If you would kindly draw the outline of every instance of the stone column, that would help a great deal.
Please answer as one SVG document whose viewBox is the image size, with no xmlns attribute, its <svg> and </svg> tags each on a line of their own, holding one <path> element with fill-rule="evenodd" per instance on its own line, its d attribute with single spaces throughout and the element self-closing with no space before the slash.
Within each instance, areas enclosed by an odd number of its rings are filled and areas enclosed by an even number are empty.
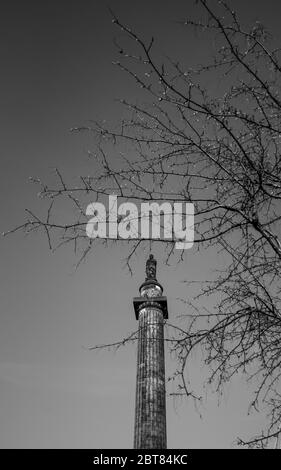
<svg viewBox="0 0 281 470">
<path fill-rule="evenodd" d="M 156 262 L 151 254 L 146 265 L 147 278 L 140 288 L 140 297 L 134 299 L 134 304 L 136 317 L 139 322 L 136 391 L 135 420 L 134 441 L 134 448 L 139 449 L 167 449 L 166 425 L 165 369 L 164 346 L 164 319 L 168 317 L 166 297 L 162 296 L 163 289 L 156 279 Z"/>
</svg>

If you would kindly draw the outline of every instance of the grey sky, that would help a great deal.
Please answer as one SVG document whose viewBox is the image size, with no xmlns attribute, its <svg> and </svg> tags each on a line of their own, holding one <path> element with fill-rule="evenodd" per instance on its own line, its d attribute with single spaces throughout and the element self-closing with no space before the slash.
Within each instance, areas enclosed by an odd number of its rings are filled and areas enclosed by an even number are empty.
<svg viewBox="0 0 281 470">
<path fill-rule="evenodd" d="M 131 301 L 144 277 L 144 267 L 147 251 L 133 262 L 133 278 L 122 265 L 128 248 L 112 246 L 106 250 L 100 245 L 78 271 L 74 270 L 75 258 L 71 249 L 62 249 L 51 255 L 43 234 L 26 237 L 19 234 L 1 240 L 1 257 L 0 400 L 0 447 L 132 448 L 135 389 L 136 344 L 114 352 L 89 352 L 86 348 L 91 345 L 118 340 L 137 328 Z M 36 188 L 26 182 L 29 176 L 51 177 L 52 168 L 56 166 L 71 179 L 89 169 L 85 154 L 91 141 L 87 135 L 70 135 L 69 128 L 84 124 L 91 118 L 118 118 L 119 109 L 114 102 L 115 97 L 134 96 L 135 86 L 111 65 L 116 55 L 112 41 L 116 33 L 104 2 L 100 0 L 27 1 L 6 2 L 1 6 L 0 29 L 1 84 L 0 88 L 1 170 L 1 232 L 22 222 L 26 206 L 38 211 L 42 205 L 36 198 Z M 247 416 L 249 389 L 239 376 L 227 390 L 218 409 L 216 393 L 210 393 L 201 408 L 202 419 L 191 404 L 167 398 L 168 444 L 169 448 L 231 447 L 237 435 L 247 435 L 263 422 L 263 416 Z M 121 19 L 147 36 L 154 35 L 160 52 L 184 54 L 187 62 L 202 58 L 206 46 L 203 39 L 188 35 L 176 24 L 176 20 L 184 18 L 196 9 L 193 1 L 141 1 L 117 0 L 108 2 Z M 158 260 L 158 276 L 168 300 L 170 320 L 184 311 L 177 299 L 188 295 L 183 280 L 200 279 L 217 262 L 215 253 L 211 252 L 202 257 L 195 249 L 190 250 L 183 265 L 169 267 L 162 264 L 163 253 L 160 249 L 153 252 Z M 235 5 L 245 21 L 261 19 L 279 40 L 280 3 L 276 1 L 236 0 Z M 199 369 L 199 357 L 194 356 L 190 371 L 198 385 L 205 372 Z M 173 363 L 167 355 L 167 375 L 173 371 Z"/>
</svg>

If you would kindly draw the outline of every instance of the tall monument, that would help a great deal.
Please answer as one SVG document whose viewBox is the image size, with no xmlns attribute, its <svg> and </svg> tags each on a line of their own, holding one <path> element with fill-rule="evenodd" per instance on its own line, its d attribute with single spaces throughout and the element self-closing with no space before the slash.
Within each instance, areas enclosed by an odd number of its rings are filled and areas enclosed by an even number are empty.
<svg viewBox="0 0 281 470">
<path fill-rule="evenodd" d="M 138 346 L 135 413 L 134 444 L 134 449 L 167 449 L 166 424 L 165 368 L 164 349 L 164 319 L 168 319 L 167 299 L 162 295 L 163 289 L 156 278 L 156 261 L 151 254 L 146 263 L 146 278 L 139 288 L 140 296 L 133 299 L 134 307 L 136 318 L 139 322 L 138 335 Z"/>
</svg>

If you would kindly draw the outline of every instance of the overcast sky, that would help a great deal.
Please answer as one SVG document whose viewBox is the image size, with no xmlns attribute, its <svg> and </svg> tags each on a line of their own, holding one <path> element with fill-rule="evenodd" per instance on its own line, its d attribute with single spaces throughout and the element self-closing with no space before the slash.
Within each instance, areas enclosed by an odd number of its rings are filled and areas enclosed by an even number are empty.
<svg viewBox="0 0 281 470">
<path fill-rule="evenodd" d="M 140 253 L 133 263 L 133 276 L 123 267 L 127 249 L 114 246 L 105 249 L 100 245 L 78 270 L 73 269 L 76 259 L 71 249 L 62 249 L 53 254 L 49 251 L 43 233 L 26 237 L 18 234 L 1 240 L 0 417 L 0 447 L 5 448 L 36 448 L 131 448 L 133 439 L 136 359 L 136 344 L 114 352 L 88 352 L 88 346 L 121 339 L 137 327 L 133 311 L 132 300 L 144 278 L 144 267 L 148 252 Z M 0 82 L 1 210 L 1 232 L 23 222 L 25 207 L 41 210 L 35 188 L 27 182 L 29 176 L 40 176 L 47 179 L 56 165 L 71 180 L 87 169 L 86 152 L 90 144 L 87 136 L 70 134 L 69 128 L 85 124 L 90 119 L 118 119 L 118 112 L 114 99 L 134 95 L 134 85 L 111 65 L 116 55 L 112 40 L 116 34 L 104 0 L 14 1 L 1 4 L 0 27 L 0 49 L 1 67 Z M 220 407 L 215 393 L 210 392 L 205 398 L 200 415 L 188 401 L 176 402 L 167 395 L 168 448 L 230 448 L 238 435 L 246 437 L 263 423 L 264 415 L 246 416 L 251 390 L 238 376 L 221 399 Z M 187 63 L 201 57 L 205 50 L 204 40 L 183 31 L 175 21 L 192 15 L 197 8 L 191 0 L 151 1 L 108 0 L 120 19 L 147 37 L 154 35 L 160 53 L 183 54 Z M 162 251 L 153 252 L 158 260 L 158 277 L 168 298 L 170 320 L 183 313 L 183 305 L 176 299 L 188 296 L 183 280 L 201 279 L 216 262 L 215 253 L 199 254 L 192 248 L 181 265 L 174 263 L 169 267 L 162 263 Z M 262 20 L 279 40 L 281 5 L 277 0 L 235 0 L 235 5 L 245 21 Z M 205 372 L 201 370 L 199 358 L 195 356 L 188 367 L 196 382 L 200 382 Z M 167 377 L 173 370 L 174 364 L 167 354 Z"/>
</svg>

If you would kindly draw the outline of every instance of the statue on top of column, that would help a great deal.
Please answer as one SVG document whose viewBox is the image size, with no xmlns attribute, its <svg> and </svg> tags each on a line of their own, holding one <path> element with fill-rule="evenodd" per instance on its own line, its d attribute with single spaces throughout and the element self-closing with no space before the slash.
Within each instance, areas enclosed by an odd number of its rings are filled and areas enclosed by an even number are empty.
<svg viewBox="0 0 281 470">
<path fill-rule="evenodd" d="M 157 263 L 155 259 L 151 253 L 147 261 L 146 262 L 146 280 L 151 279 L 156 279 L 156 267 Z"/>
</svg>

